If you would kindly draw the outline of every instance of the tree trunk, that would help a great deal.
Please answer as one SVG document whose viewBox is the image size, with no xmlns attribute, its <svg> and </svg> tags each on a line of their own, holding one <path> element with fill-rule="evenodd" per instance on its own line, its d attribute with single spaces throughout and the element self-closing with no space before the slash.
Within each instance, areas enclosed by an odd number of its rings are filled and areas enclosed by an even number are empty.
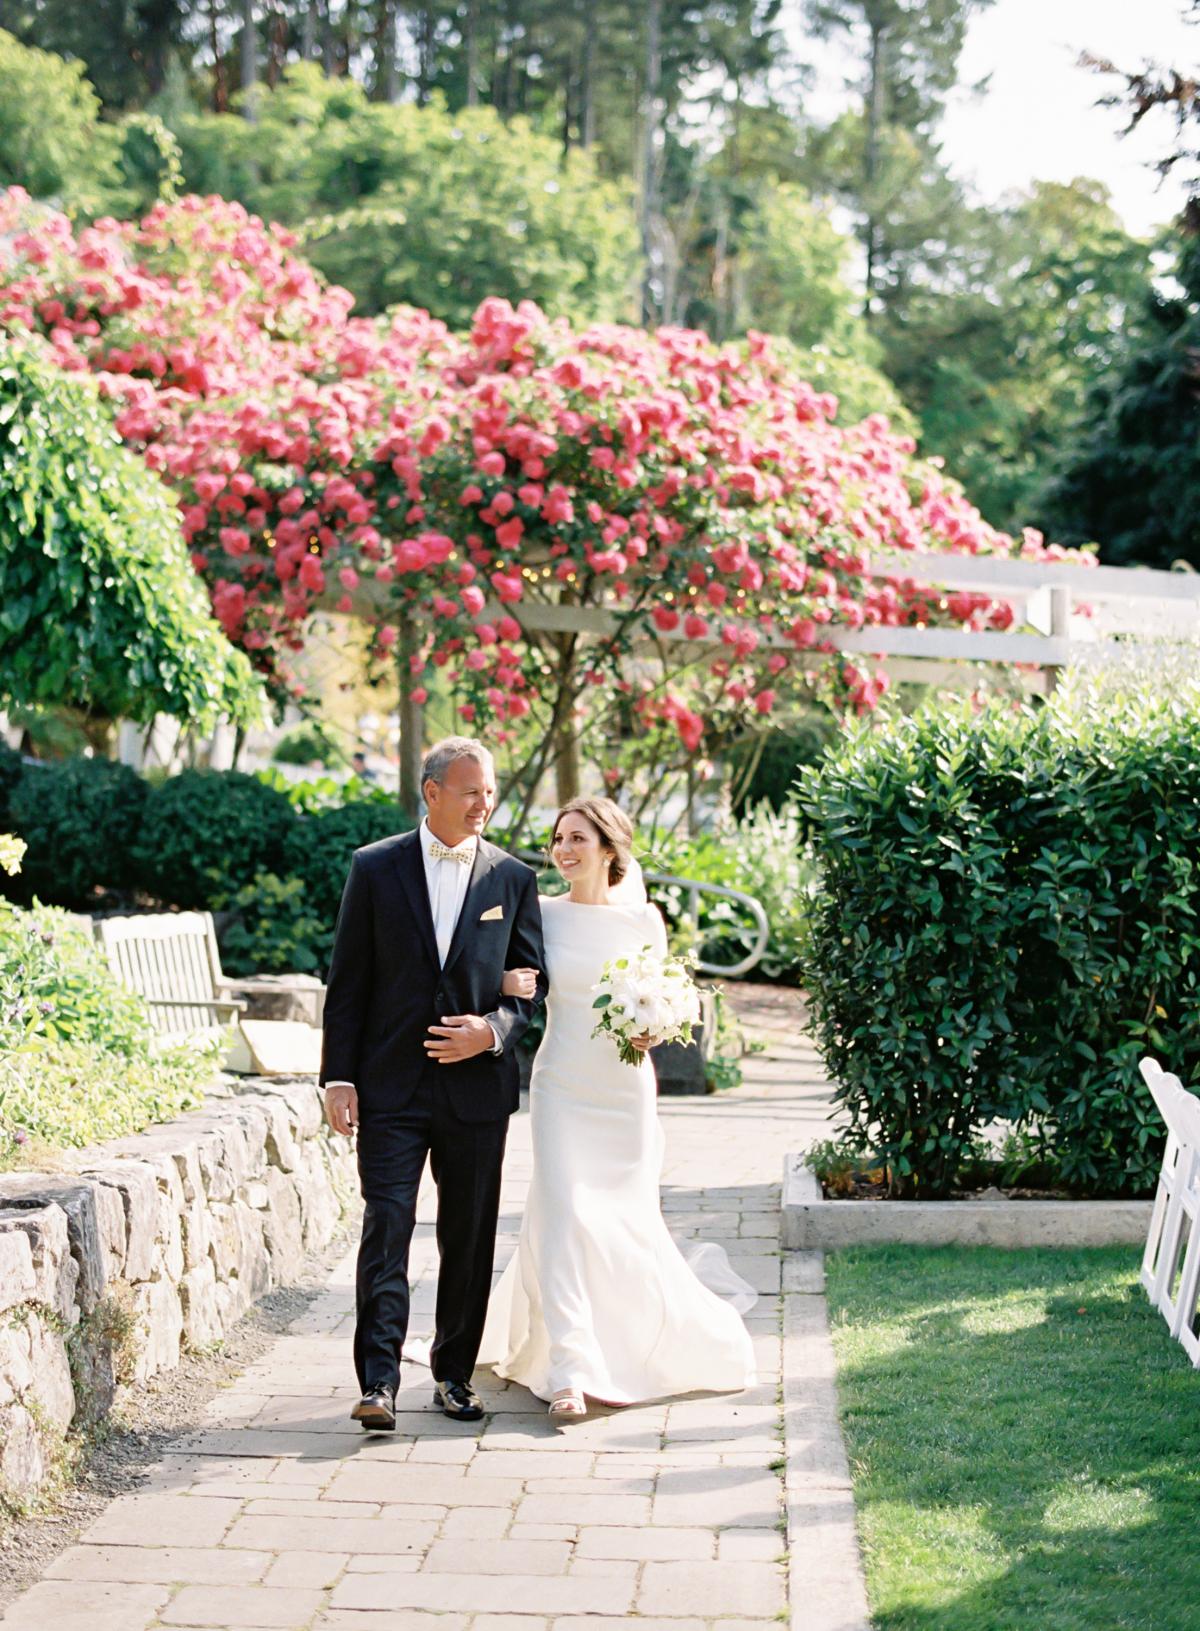
<svg viewBox="0 0 1200 1631">
<path fill-rule="evenodd" d="M 468 0 L 465 27 L 466 106 L 475 108 L 479 103 L 478 77 L 479 73 L 478 0 Z"/>
<path fill-rule="evenodd" d="M 286 13 L 280 8 L 277 2 L 271 7 L 268 17 L 266 81 L 269 87 L 274 88 L 281 78 L 287 54 L 288 24 Z"/>
<path fill-rule="evenodd" d="M 578 733 L 572 719 L 568 717 L 558 728 L 555 744 L 555 762 L 556 796 L 560 808 L 580 794 L 580 757 Z"/>
<path fill-rule="evenodd" d="M 421 799 L 420 772 L 423 754 L 423 714 L 421 706 L 413 700 L 413 678 L 410 659 L 416 645 L 415 631 L 411 613 L 405 611 L 399 619 L 398 661 L 399 707 L 399 806 L 404 815 L 415 822 L 419 816 Z"/>
<path fill-rule="evenodd" d="M 318 0 L 308 0 L 303 18 L 300 48 L 301 59 L 305 61 L 315 60 L 317 53 L 318 21 Z"/>
<path fill-rule="evenodd" d="M 374 70 L 373 99 L 391 103 L 397 101 L 399 96 L 399 86 L 396 44 L 396 11 L 395 0 L 378 0 L 374 47 Z"/>
<path fill-rule="evenodd" d="M 594 27 L 585 19 L 585 26 L 580 75 L 579 143 L 582 148 L 588 149 L 594 145 L 596 125 L 594 87 L 595 65 L 595 40 Z"/>
<path fill-rule="evenodd" d="M 435 23 L 432 7 L 423 5 L 418 14 L 418 50 L 417 105 L 423 107 L 428 104 L 432 90 L 435 68 Z"/>
<path fill-rule="evenodd" d="M 322 8 L 322 62 L 325 74 L 332 77 L 337 73 L 337 63 L 336 42 L 331 9 L 331 0 L 321 0 Z"/>
<path fill-rule="evenodd" d="M 641 118 L 640 195 L 639 223 L 645 267 L 642 298 L 643 318 L 647 323 L 653 321 L 656 304 L 654 292 L 653 235 L 658 212 L 657 141 L 660 110 L 662 0 L 647 0 Z"/>
<path fill-rule="evenodd" d="M 244 107 L 244 116 L 250 123 L 255 121 L 254 93 L 257 77 L 257 43 L 254 13 L 254 0 L 243 0 L 240 63 L 240 87 L 245 98 Z"/>
<path fill-rule="evenodd" d="M 871 20 L 870 81 L 864 167 L 864 190 L 866 215 L 864 229 L 866 264 L 864 318 L 869 321 L 872 315 L 877 276 L 878 238 L 878 224 L 873 189 L 878 176 L 880 138 L 886 111 L 885 48 L 886 28 L 882 22 Z"/>
<path fill-rule="evenodd" d="M 225 113 L 228 109 L 228 84 L 225 59 L 220 49 L 218 30 L 218 16 L 219 0 L 209 0 L 209 24 L 210 46 L 213 56 L 213 80 L 212 105 L 214 113 Z"/>
</svg>

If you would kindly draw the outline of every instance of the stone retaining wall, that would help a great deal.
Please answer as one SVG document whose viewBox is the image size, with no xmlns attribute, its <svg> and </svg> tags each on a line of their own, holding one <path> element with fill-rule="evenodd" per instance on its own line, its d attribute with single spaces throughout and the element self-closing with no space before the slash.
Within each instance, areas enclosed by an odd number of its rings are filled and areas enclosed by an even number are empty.
<svg viewBox="0 0 1200 1631">
<path fill-rule="evenodd" d="M 118 1380 L 138 1381 L 178 1364 L 183 1348 L 202 1349 L 219 1341 L 255 1299 L 296 1277 L 306 1253 L 326 1245 L 356 1187 L 353 1155 L 346 1140 L 332 1137 L 323 1124 L 320 1101 L 312 1078 L 224 1080 L 220 1096 L 173 1122 L 88 1151 L 73 1152 L 71 1172 L 0 1175 L 0 1498 L 29 1498 L 51 1477 L 69 1429 L 87 1425 L 109 1410 Z"/>
</svg>

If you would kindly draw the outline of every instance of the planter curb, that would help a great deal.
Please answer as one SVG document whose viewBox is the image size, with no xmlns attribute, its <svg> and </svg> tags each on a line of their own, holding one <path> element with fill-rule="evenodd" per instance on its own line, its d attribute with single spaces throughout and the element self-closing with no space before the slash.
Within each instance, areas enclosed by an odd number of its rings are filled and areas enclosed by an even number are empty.
<svg viewBox="0 0 1200 1631">
<path fill-rule="evenodd" d="M 860 1201 L 826 1200 L 803 1154 L 785 1156 L 781 1213 L 781 1244 L 785 1250 L 812 1251 L 874 1244 L 975 1245 L 996 1247 L 1142 1245 L 1148 1231 L 1152 1207 L 1151 1200 L 1011 1201 Z"/>
</svg>

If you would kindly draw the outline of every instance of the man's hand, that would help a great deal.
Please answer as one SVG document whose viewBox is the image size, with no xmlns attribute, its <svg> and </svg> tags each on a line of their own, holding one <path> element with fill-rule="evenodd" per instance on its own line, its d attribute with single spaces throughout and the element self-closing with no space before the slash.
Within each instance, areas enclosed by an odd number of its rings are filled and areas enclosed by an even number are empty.
<svg viewBox="0 0 1200 1631">
<path fill-rule="evenodd" d="M 337 1134 L 350 1135 L 356 1128 L 359 1120 L 357 1091 L 352 1085 L 340 1084 L 326 1087 L 324 1094 L 325 1113 L 330 1126 Z"/>
<path fill-rule="evenodd" d="M 430 1026 L 424 1045 L 428 1056 L 443 1065 L 464 1061 L 482 1053 L 491 1051 L 494 1045 L 494 1035 L 491 1025 L 478 1015 L 455 1016 L 443 1016 L 441 1025 Z"/>
</svg>

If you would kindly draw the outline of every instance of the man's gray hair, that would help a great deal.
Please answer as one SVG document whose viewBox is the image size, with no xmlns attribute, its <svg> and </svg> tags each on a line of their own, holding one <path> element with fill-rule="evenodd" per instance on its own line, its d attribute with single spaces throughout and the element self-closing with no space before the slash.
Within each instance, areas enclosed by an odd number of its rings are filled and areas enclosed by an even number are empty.
<svg viewBox="0 0 1200 1631">
<path fill-rule="evenodd" d="M 421 786 L 431 780 L 441 785 L 451 764 L 462 759 L 472 759 L 484 764 L 492 764 L 493 756 L 488 748 L 479 740 L 460 736 L 450 736 L 436 743 L 425 755 L 421 769 Z"/>
</svg>

